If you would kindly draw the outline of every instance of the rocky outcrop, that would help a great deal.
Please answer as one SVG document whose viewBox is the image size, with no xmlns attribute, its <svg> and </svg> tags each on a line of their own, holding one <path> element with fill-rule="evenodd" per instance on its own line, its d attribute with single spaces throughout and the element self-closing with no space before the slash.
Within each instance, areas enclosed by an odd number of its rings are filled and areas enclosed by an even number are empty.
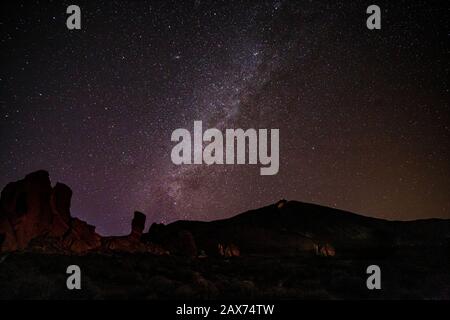
<svg viewBox="0 0 450 320">
<path fill-rule="evenodd" d="M 387 221 L 363 216 L 335 209 L 293 201 L 281 200 L 265 207 L 245 212 L 227 219 L 206 222 L 200 221 L 177 221 L 166 225 L 153 223 L 147 233 L 144 233 L 146 215 L 136 211 L 132 220 L 130 234 L 123 236 L 103 237 L 96 233 L 95 227 L 70 215 L 72 191 L 68 186 L 58 182 L 52 187 L 48 172 L 42 170 L 31 173 L 21 180 L 10 183 L 1 191 L 0 204 L 0 252 L 22 250 L 29 250 L 47 253 L 59 252 L 70 254 L 81 254 L 92 251 L 101 252 L 142 252 L 156 254 L 173 254 L 191 258 L 222 257 L 226 258 L 251 255 L 316 256 L 328 257 L 366 253 L 375 253 L 385 255 L 401 246 L 448 246 L 450 237 L 450 220 L 441 220 L 435 219 L 409 222 Z"/>
<path fill-rule="evenodd" d="M 42 235 L 50 231 L 53 218 L 50 202 L 52 191 L 48 173 L 44 171 L 38 171 L 28 175 L 22 180 L 8 184 L 2 191 L 0 201 L 0 232 L 3 236 L 2 251 L 10 251 L 24 249 L 32 239 Z"/>
<path fill-rule="evenodd" d="M 191 232 L 187 230 L 181 229 L 175 231 L 167 228 L 164 224 L 153 223 L 149 229 L 148 233 L 144 234 L 142 238 L 145 243 L 155 243 L 160 245 L 165 248 L 167 248 L 170 253 L 182 256 L 189 257 L 197 257 L 199 253 L 197 246 L 196 240 Z"/>
<path fill-rule="evenodd" d="M 72 218 L 69 229 L 63 238 L 63 243 L 65 247 L 72 251 L 77 253 L 81 253 L 99 248 L 101 244 L 101 236 L 95 232 L 95 226 L 90 225 L 83 221 L 76 218 Z"/>
<path fill-rule="evenodd" d="M 316 255 L 326 257 L 331 257 L 335 256 L 336 253 L 334 247 L 331 245 L 327 243 L 323 244 L 316 244 L 315 247 L 315 251 Z"/>
<path fill-rule="evenodd" d="M 166 254 L 167 250 L 155 244 L 142 242 L 141 238 L 145 225 L 146 216 L 140 212 L 135 212 L 132 222 L 130 235 L 119 237 L 102 237 L 95 232 L 95 227 L 77 218 L 71 216 L 70 210 L 71 204 L 72 190 L 64 184 L 58 183 L 52 188 L 48 172 L 42 170 L 30 174 L 20 181 L 9 183 L 2 191 L 0 201 L 0 252 L 23 250 L 35 251 L 47 253 L 56 253 L 81 254 L 91 251 L 115 251 L 138 252 L 149 252 L 157 254 Z"/>
<path fill-rule="evenodd" d="M 240 256 L 240 251 L 238 247 L 234 244 L 222 245 L 224 244 L 219 243 L 218 246 L 218 254 L 223 257 L 236 257 Z"/>
<path fill-rule="evenodd" d="M 2 190 L 0 201 L 0 251 L 31 250 L 45 252 L 57 252 L 81 254 L 91 251 L 104 252 L 144 252 L 156 254 L 173 254 L 188 257 L 206 256 L 227 258 L 240 256 L 244 252 L 248 254 L 295 254 L 309 252 L 317 255 L 329 257 L 335 255 L 335 242 L 323 241 L 334 234 L 326 232 L 331 224 L 324 228 L 316 228 L 312 221 L 323 221 L 311 216 L 308 210 L 299 215 L 296 211 L 297 204 L 283 200 L 267 207 L 245 213 L 228 219 L 212 222 L 179 221 L 166 226 L 159 224 L 152 224 L 148 233 L 143 234 L 147 217 L 142 212 L 135 212 L 132 220 L 130 234 L 123 236 L 103 237 L 96 233 L 95 227 L 77 218 L 72 217 L 70 212 L 72 191 L 66 184 L 57 183 L 52 187 L 48 172 L 42 170 L 31 173 L 21 180 L 10 183 Z"/>
<path fill-rule="evenodd" d="M 99 247 L 101 238 L 95 231 L 95 227 L 70 215 L 70 209 L 72 193 L 71 188 L 59 182 L 52 188 L 48 172 L 41 170 L 28 175 L 23 179 L 9 184 L 2 190 L 0 201 L 0 233 L 2 241 L 0 245 L 0 251 L 12 251 L 37 248 L 44 251 L 48 249 L 68 250 L 77 253 L 81 253 Z"/>
<path fill-rule="evenodd" d="M 160 255 L 169 254 L 167 250 L 160 246 L 155 244 L 146 242 L 147 243 L 142 242 L 141 239 L 142 234 L 145 227 L 146 217 L 143 213 L 136 211 L 132 220 L 131 231 L 129 235 L 123 236 L 104 237 L 102 240 L 102 250 L 108 251 L 129 252 L 144 252 L 156 254 Z"/>
<path fill-rule="evenodd" d="M 281 200 L 280 200 L 275 204 L 277 208 L 277 209 L 281 209 L 286 205 L 287 201 L 288 200 L 283 199 Z"/>
<path fill-rule="evenodd" d="M 143 213 L 136 211 L 135 213 L 134 211 L 134 216 L 132 222 L 132 226 L 130 236 L 131 237 L 135 238 L 140 240 L 141 237 L 145 227 L 146 217 Z"/>
</svg>

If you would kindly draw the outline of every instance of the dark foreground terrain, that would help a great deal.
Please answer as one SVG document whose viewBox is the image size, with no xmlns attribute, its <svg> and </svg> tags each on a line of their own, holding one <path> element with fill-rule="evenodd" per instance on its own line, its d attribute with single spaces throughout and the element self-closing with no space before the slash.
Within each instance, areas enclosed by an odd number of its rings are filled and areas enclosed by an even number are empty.
<svg viewBox="0 0 450 320">
<path fill-rule="evenodd" d="M 145 231 L 146 214 L 135 211 L 128 235 L 104 237 L 98 234 L 94 227 L 70 214 L 72 190 L 62 183 L 51 184 L 48 172 L 41 170 L 9 184 L 2 190 L 0 200 L 0 299 L 332 299 L 450 299 L 450 220 L 434 219 L 411 221 L 390 221 L 367 217 L 349 212 L 301 202 L 281 200 L 274 204 L 242 213 L 227 219 L 212 221 L 177 221 L 167 225 L 154 223 Z M 78 265 L 81 269 L 81 290 L 68 290 L 66 269 L 71 265 Z M 367 290 L 366 281 L 369 276 L 366 271 L 371 264 L 381 267 L 381 290 Z"/>
<path fill-rule="evenodd" d="M 350 257 L 338 257 L 330 258 L 314 256 L 279 257 L 247 256 L 228 258 L 205 258 L 195 259 L 172 256 L 157 256 L 145 253 L 125 254 L 104 254 L 94 253 L 83 256 L 51 255 L 32 253 L 11 253 L 1 255 L 0 272 L 0 299 L 213 299 L 255 299 L 259 298 L 286 299 L 450 299 L 450 266 L 448 253 L 424 249 L 420 251 L 416 250 L 409 252 L 405 251 L 394 253 L 387 257 L 375 259 L 358 259 Z M 376 264 L 380 266 L 382 274 L 382 289 L 370 291 L 366 287 L 366 267 L 371 264 Z M 80 265 L 82 275 L 82 289 L 70 291 L 66 287 L 66 267 L 72 264 Z"/>
</svg>

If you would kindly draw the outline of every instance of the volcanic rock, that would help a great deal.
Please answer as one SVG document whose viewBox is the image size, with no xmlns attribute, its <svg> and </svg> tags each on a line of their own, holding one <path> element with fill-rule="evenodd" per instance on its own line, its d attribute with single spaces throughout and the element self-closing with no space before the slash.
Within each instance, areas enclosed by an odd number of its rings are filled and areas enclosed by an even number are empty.
<svg viewBox="0 0 450 320">
<path fill-rule="evenodd" d="M 132 223 L 132 228 L 130 236 L 135 237 L 133 238 L 139 239 L 142 235 L 143 231 L 145 227 L 146 217 L 143 213 L 136 211 L 133 218 Z"/>
<path fill-rule="evenodd" d="M 315 251 L 316 255 L 326 257 L 332 257 L 336 255 L 334 247 L 327 243 L 324 244 L 317 244 L 315 248 Z"/>
<path fill-rule="evenodd" d="M 41 251 L 53 251 L 56 247 L 60 250 L 67 250 L 77 253 L 85 252 L 99 247 L 101 238 L 95 231 L 95 227 L 79 219 L 71 217 L 70 211 L 72 192 L 70 188 L 62 183 L 58 183 L 52 188 L 48 172 L 41 170 L 28 175 L 22 180 L 10 183 L 2 190 L 0 201 L 0 236 L 3 240 L 0 244 L 0 251 L 12 251 L 36 248 Z"/>
<path fill-rule="evenodd" d="M 95 226 L 91 225 L 77 218 L 72 218 L 70 224 L 70 228 L 67 233 L 63 239 L 64 246 L 68 248 L 72 251 L 76 253 L 82 253 L 91 250 L 99 248 L 101 244 L 101 236 L 95 232 Z"/>
<path fill-rule="evenodd" d="M 235 245 L 234 244 L 224 245 L 220 243 L 218 245 L 218 252 L 220 256 L 227 257 L 235 257 L 240 256 L 240 252 L 239 248 Z"/>
<path fill-rule="evenodd" d="M 160 255 L 168 254 L 167 250 L 166 250 L 160 246 L 150 243 L 145 243 L 141 241 L 141 237 L 145 226 L 146 217 L 143 213 L 136 211 L 132 220 L 131 231 L 129 235 L 124 236 L 120 236 L 104 237 L 102 240 L 102 250 L 110 251 L 125 252 L 146 252 L 155 254 Z"/>
<path fill-rule="evenodd" d="M 171 228 L 167 228 L 164 224 L 153 223 L 150 228 L 148 233 L 142 236 L 143 242 L 149 242 L 158 244 L 169 250 L 169 252 L 178 255 L 189 257 L 196 257 L 199 253 L 196 242 L 193 235 L 190 231 L 181 229 L 173 230 Z"/>
<path fill-rule="evenodd" d="M 52 190 L 49 177 L 48 172 L 41 170 L 28 175 L 22 180 L 10 183 L 2 190 L 0 201 L 0 232 L 3 236 L 4 240 L 1 246 L 1 251 L 11 251 L 24 249 L 32 239 L 48 233 L 51 229 L 53 219 L 53 215 L 50 204 L 50 199 L 52 194 Z"/>
</svg>

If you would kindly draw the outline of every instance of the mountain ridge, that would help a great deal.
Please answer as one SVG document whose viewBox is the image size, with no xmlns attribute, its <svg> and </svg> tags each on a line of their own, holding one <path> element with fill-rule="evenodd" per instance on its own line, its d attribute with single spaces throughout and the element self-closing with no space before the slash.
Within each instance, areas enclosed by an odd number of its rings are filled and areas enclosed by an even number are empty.
<svg viewBox="0 0 450 320">
<path fill-rule="evenodd" d="M 371 252 L 396 249 L 403 246 L 446 246 L 450 241 L 450 219 L 423 219 L 411 221 L 394 221 L 360 215 L 352 212 L 294 200 L 281 200 L 276 203 L 243 212 L 228 218 L 210 221 L 180 220 L 165 225 L 153 223 L 145 233 L 146 215 L 135 211 L 129 236 L 102 236 L 95 232 L 95 227 L 71 215 L 70 211 L 72 192 L 68 185 L 58 182 L 52 188 L 48 171 L 40 170 L 29 174 L 19 181 L 8 183 L 2 191 L 0 201 L 0 251 L 15 251 L 26 250 L 48 252 L 64 252 L 68 254 L 82 254 L 93 251 L 108 252 L 113 251 L 136 252 L 145 252 L 155 254 L 176 254 L 194 257 L 203 256 L 238 256 L 244 254 L 285 254 L 289 255 L 308 254 L 327 256 L 356 251 L 366 251 Z"/>
</svg>

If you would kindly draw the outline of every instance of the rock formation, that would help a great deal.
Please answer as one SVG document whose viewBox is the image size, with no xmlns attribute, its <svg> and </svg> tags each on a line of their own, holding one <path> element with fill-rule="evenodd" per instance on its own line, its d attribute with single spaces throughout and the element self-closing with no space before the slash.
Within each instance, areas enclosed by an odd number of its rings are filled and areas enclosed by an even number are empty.
<svg viewBox="0 0 450 320">
<path fill-rule="evenodd" d="M 286 205 L 287 201 L 288 200 L 283 199 L 281 200 L 280 200 L 276 203 L 276 207 L 279 209 L 281 209 Z"/>
<path fill-rule="evenodd" d="M 388 221 L 363 216 L 335 209 L 293 201 L 282 200 L 262 208 L 248 211 L 226 219 L 207 222 L 197 221 L 177 221 L 166 225 L 153 223 L 146 234 L 144 232 L 146 217 L 142 212 L 135 212 L 132 220 L 130 234 L 123 236 L 102 237 L 95 232 L 95 227 L 70 215 L 72 191 L 68 186 L 58 182 L 53 188 L 47 171 L 37 171 L 27 175 L 24 179 L 10 183 L 1 191 L 0 204 L 0 252 L 26 250 L 48 253 L 81 254 L 92 251 L 99 252 L 141 252 L 161 255 L 169 253 L 191 258 L 222 257 L 226 258 L 250 255 L 277 256 L 309 256 L 313 255 L 327 257 L 368 253 L 386 254 L 401 246 L 448 246 L 450 242 L 450 220 L 441 220 L 435 219 L 406 222 Z"/>
<path fill-rule="evenodd" d="M 153 223 L 149 229 L 148 233 L 144 234 L 143 239 L 144 242 L 156 243 L 168 249 L 170 253 L 187 257 L 196 257 L 199 253 L 195 239 L 191 232 L 183 229 L 178 230 L 174 231 L 169 229 L 163 224 Z"/>
<path fill-rule="evenodd" d="M 326 257 L 332 257 L 336 255 L 334 247 L 327 243 L 324 244 L 316 244 L 315 247 L 315 251 L 316 255 Z"/>
<path fill-rule="evenodd" d="M 133 218 L 132 223 L 132 228 L 130 236 L 136 239 L 140 240 L 141 237 L 145 227 L 146 217 L 143 213 L 136 211 Z"/>
<path fill-rule="evenodd" d="M 118 237 L 102 237 L 95 232 L 95 227 L 77 218 L 71 216 L 70 212 L 72 191 L 69 187 L 61 183 L 57 183 L 52 188 L 48 172 L 41 170 L 27 175 L 24 179 L 10 183 L 2 190 L 0 201 L 0 252 L 6 252 L 20 250 L 28 250 L 49 253 L 70 253 L 81 254 L 90 251 L 106 251 L 149 252 L 164 255 L 167 251 L 156 245 L 149 243 L 144 243 L 140 241 L 145 225 L 146 216 L 142 213 L 136 211 L 132 222 L 132 230 L 128 236 Z"/>
<path fill-rule="evenodd" d="M 72 192 L 70 188 L 62 183 L 58 183 L 52 188 L 48 172 L 41 170 L 29 174 L 22 180 L 10 183 L 2 190 L 0 201 L 0 233 L 3 240 L 0 244 L 1 251 L 10 251 L 28 249 L 31 244 L 41 248 L 44 242 L 49 243 L 48 238 L 58 242 L 54 247 L 58 247 L 62 250 L 69 250 L 75 252 L 83 252 L 98 247 L 100 243 L 100 237 L 95 231 L 95 227 L 70 216 L 70 208 Z"/>
<path fill-rule="evenodd" d="M 0 232 L 3 236 L 2 251 L 10 251 L 18 249 L 23 249 L 27 246 L 31 239 L 44 234 L 49 231 L 53 216 L 50 205 L 52 190 L 47 172 L 43 171 L 39 171 L 28 175 L 21 181 L 10 183 L 2 190 L 0 201 Z"/>
<path fill-rule="evenodd" d="M 290 211 L 290 202 L 282 200 L 273 205 L 259 210 L 253 214 L 246 213 L 229 219 L 210 223 L 180 221 L 166 226 L 159 224 L 152 224 L 148 233 L 143 234 L 146 220 L 145 214 L 136 211 L 132 220 L 130 234 L 123 236 L 102 237 L 95 232 L 95 227 L 70 215 L 72 191 L 68 186 L 58 183 L 52 188 L 48 172 L 41 170 L 30 174 L 20 181 L 9 183 L 2 191 L 0 201 L 0 251 L 32 250 L 47 253 L 55 252 L 73 254 L 82 254 L 90 251 L 105 252 L 117 251 L 122 252 L 144 252 L 156 254 L 173 254 L 188 257 L 198 257 L 200 252 L 203 252 L 202 256 L 229 257 L 241 256 L 242 252 L 251 253 L 260 253 L 277 252 L 292 253 L 309 251 L 322 256 L 335 256 L 335 249 L 328 242 L 318 241 L 293 228 L 297 223 L 283 223 L 295 216 Z"/>
<path fill-rule="evenodd" d="M 240 251 L 238 247 L 232 243 L 227 245 L 224 245 L 220 243 L 218 245 L 218 252 L 220 256 L 225 257 L 235 257 L 240 256 Z"/>
<path fill-rule="evenodd" d="M 120 236 L 104 237 L 102 240 L 102 250 L 112 251 L 127 252 L 147 252 L 157 254 L 167 254 L 168 252 L 160 246 L 147 242 L 145 243 L 141 241 L 141 237 L 145 226 L 146 217 L 143 213 L 136 211 L 133 218 L 131 227 L 131 231 L 129 235 L 124 236 Z"/>
</svg>

